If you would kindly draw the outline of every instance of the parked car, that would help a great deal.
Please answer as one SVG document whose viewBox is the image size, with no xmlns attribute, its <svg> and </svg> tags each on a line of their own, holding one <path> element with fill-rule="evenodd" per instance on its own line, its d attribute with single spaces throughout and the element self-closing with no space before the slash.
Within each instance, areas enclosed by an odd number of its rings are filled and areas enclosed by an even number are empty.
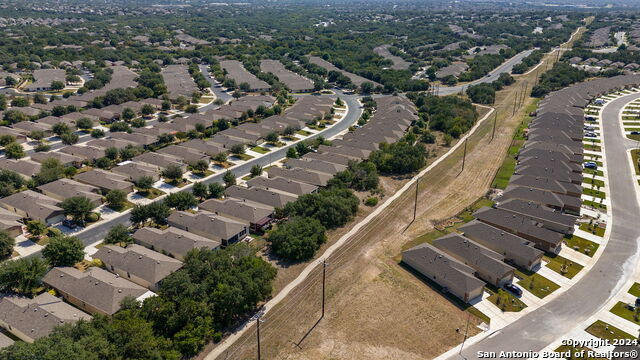
<svg viewBox="0 0 640 360">
<path fill-rule="evenodd" d="M 517 286 L 511 283 L 504 284 L 504 289 L 519 297 L 520 296 L 522 295 L 522 290 Z"/>
<path fill-rule="evenodd" d="M 588 121 L 595 122 L 596 120 L 596 118 L 592 116 L 585 116 L 585 120 Z"/>
<path fill-rule="evenodd" d="M 595 130 L 595 127 L 587 125 L 582 129 L 589 131 L 591 131 Z"/>
<path fill-rule="evenodd" d="M 591 169 L 597 169 L 598 167 L 597 163 L 592 161 L 588 161 L 583 164 L 584 168 Z"/>
<path fill-rule="evenodd" d="M 62 225 L 70 229 L 74 229 L 78 226 L 77 225 L 74 221 L 69 219 L 66 219 L 62 221 Z"/>
<path fill-rule="evenodd" d="M 633 135 L 640 135 L 640 131 L 631 131 L 630 134 Z"/>
<path fill-rule="evenodd" d="M 638 307 L 640 306 L 640 297 L 637 297 L 635 301 L 635 306 Z"/>
<path fill-rule="evenodd" d="M 597 135 L 595 132 L 587 132 L 583 135 L 586 137 L 594 138 L 598 136 Z"/>
</svg>

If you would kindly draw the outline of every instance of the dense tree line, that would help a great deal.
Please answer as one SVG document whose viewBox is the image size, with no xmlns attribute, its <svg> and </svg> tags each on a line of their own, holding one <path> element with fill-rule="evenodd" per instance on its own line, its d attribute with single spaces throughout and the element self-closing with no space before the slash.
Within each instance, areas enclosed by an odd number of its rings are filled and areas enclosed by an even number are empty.
<svg viewBox="0 0 640 360">
<path fill-rule="evenodd" d="M 553 67 L 553 68 L 541 75 L 539 83 L 532 88 L 531 96 L 536 97 L 541 97 L 551 92 L 568 86 L 574 83 L 582 81 L 588 77 L 588 73 L 563 62 L 558 62 Z"/>
</svg>

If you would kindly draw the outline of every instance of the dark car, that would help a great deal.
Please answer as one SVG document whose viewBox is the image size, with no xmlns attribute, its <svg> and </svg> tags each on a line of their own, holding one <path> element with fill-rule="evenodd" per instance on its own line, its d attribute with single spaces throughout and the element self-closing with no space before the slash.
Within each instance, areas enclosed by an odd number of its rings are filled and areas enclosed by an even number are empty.
<svg viewBox="0 0 640 360">
<path fill-rule="evenodd" d="M 584 168 L 591 169 L 597 169 L 598 167 L 596 162 L 588 161 L 590 162 L 586 162 L 583 164 Z"/>
<path fill-rule="evenodd" d="M 640 135 L 640 131 L 631 131 L 630 134 L 633 135 Z"/>
<path fill-rule="evenodd" d="M 635 302 L 635 306 L 638 307 L 640 307 L 640 297 L 639 297 L 637 298 L 636 298 Z"/>
<path fill-rule="evenodd" d="M 522 295 L 522 290 L 517 286 L 511 283 L 504 284 L 504 289 L 519 297 L 520 296 Z"/>
<path fill-rule="evenodd" d="M 75 229 L 77 226 L 77 225 L 74 221 L 69 219 L 66 219 L 62 221 L 62 225 L 66 227 L 71 229 Z"/>
</svg>

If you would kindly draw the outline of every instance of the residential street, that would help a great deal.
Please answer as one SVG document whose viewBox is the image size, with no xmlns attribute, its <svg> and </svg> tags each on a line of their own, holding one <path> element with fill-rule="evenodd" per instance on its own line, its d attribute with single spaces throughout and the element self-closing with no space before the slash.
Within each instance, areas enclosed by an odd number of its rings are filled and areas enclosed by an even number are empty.
<svg viewBox="0 0 640 360">
<path fill-rule="evenodd" d="M 347 129 L 359 119 L 361 112 L 358 96 L 341 94 L 340 97 L 348 106 L 348 113 L 344 118 L 329 128 L 310 137 L 309 140 L 322 136 L 326 138 L 330 138 Z M 100 224 L 87 231 L 82 232 L 76 235 L 86 246 L 101 240 L 112 226 L 123 223 L 128 223 L 129 214 L 125 213 L 111 220 Z M 285 157 L 288 148 L 296 144 L 291 144 L 272 151 L 267 155 L 259 158 L 252 159 L 231 170 L 237 177 L 248 173 L 253 165 L 269 166 L 272 162 L 276 162 Z M 207 183 L 217 182 L 223 183 L 224 172 L 219 172 L 203 182 Z M 187 185 L 179 191 L 191 191 L 192 185 Z"/>
<path fill-rule="evenodd" d="M 533 48 L 519 53 L 502 64 L 492 71 L 486 76 L 480 79 L 461 85 L 449 87 L 442 86 L 438 88 L 437 95 L 441 96 L 455 94 L 466 90 L 469 86 L 476 85 L 482 83 L 492 82 L 498 79 L 501 73 L 510 73 L 513 67 L 521 62 L 522 60 L 533 52 Z"/>
<path fill-rule="evenodd" d="M 602 113 L 605 158 L 609 169 L 608 173 L 612 218 L 609 224 L 611 232 L 608 244 L 603 250 L 598 262 L 571 288 L 545 305 L 476 343 L 465 348 L 462 353 L 465 358 L 472 359 L 479 358 L 478 351 L 540 351 L 560 337 L 570 332 L 577 326 L 601 309 L 612 296 L 616 294 L 633 273 L 638 261 L 638 247 L 637 242 L 640 237 L 640 230 L 637 226 L 637 218 L 640 211 L 636 191 L 637 183 L 626 151 L 636 144 L 622 138 L 621 125 L 618 116 L 625 104 L 635 99 L 640 98 L 640 94 L 632 94 L 612 101 L 605 106 Z"/>
</svg>

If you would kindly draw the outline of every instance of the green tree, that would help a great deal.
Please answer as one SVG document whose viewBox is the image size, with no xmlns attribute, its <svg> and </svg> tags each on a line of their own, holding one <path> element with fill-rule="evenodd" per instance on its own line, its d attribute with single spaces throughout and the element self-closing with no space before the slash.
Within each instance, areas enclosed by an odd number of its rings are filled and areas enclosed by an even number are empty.
<svg viewBox="0 0 640 360">
<path fill-rule="evenodd" d="M 50 239 L 48 244 L 43 248 L 42 253 L 43 257 L 48 261 L 48 263 L 55 267 L 60 266 L 72 266 L 84 259 L 84 245 L 81 240 L 73 236 L 58 236 Z"/>
<path fill-rule="evenodd" d="M 279 137 L 277 133 L 276 132 L 272 132 L 268 134 L 267 134 L 265 138 L 265 142 L 266 141 L 270 143 L 276 143 L 279 139 Z"/>
<path fill-rule="evenodd" d="M 259 176 L 262 174 L 263 170 L 262 166 L 255 164 L 257 165 L 253 165 L 250 170 L 250 176 L 253 177 Z"/>
<path fill-rule="evenodd" d="M 204 199 L 208 197 L 208 189 L 207 185 L 201 182 L 195 182 L 193 185 L 192 191 L 195 196 L 201 199 Z"/>
<path fill-rule="evenodd" d="M 209 168 L 209 164 L 207 160 L 201 159 L 195 162 L 196 163 L 191 164 L 191 168 L 192 168 L 194 173 L 200 174 L 204 175 L 208 169 Z"/>
<path fill-rule="evenodd" d="M 13 87 L 17 85 L 18 81 L 12 76 L 6 76 L 5 78 L 5 82 L 6 86 L 11 87 Z"/>
<path fill-rule="evenodd" d="M 296 201 L 288 203 L 284 209 L 284 213 L 292 217 L 307 217 L 314 218 L 320 221 L 325 228 L 336 228 L 344 225 L 354 217 L 357 212 L 360 201 L 351 190 L 344 188 L 331 188 L 317 193 L 301 195 Z"/>
<path fill-rule="evenodd" d="M 230 171 L 226 171 L 223 177 L 223 180 L 227 188 L 228 187 L 229 187 L 236 184 L 236 176 Z"/>
<path fill-rule="evenodd" d="M 32 297 L 42 285 L 42 279 L 49 269 L 45 261 L 39 257 L 33 256 L 31 257 L 26 257 L 11 261 L 7 261 L 0 263 L 0 291 L 10 292 L 14 291 L 20 294 Z"/>
<path fill-rule="evenodd" d="M 16 138 L 12 135 L 1 135 L 0 138 L 0 146 L 5 146 L 12 143 L 16 142 Z"/>
<path fill-rule="evenodd" d="M 144 104 L 141 109 L 141 113 L 146 116 L 153 114 L 155 111 L 155 110 L 153 106 L 149 104 Z"/>
<path fill-rule="evenodd" d="M 71 145 L 75 144 L 79 141 L 79 137 L 77 134 L 68 132 L 70 133 L 65 133 L 60 136 L 60 137 L 62 141 L 65 145 Z"/>
<path fill-rule="evenodd" d="M 168 207 L 174 208 L 181 211 L 187 210 L 198 205 L 198 201 L 193 193 L 185 191 L 179 191 L 181 192 L 170 193 L 164 200 L 164 201 Z"/>
<path fill-rule="evenodd" d="M 15 243 L 15 239 L 6 231 L 0 229 L 0 260 L 4 260 L 9 258 L 12 254 Z"/>
<path fill-rule="evenodd" d="M 220 198 L 223 196 L 225 188 L 222 184 L 215 182 L 208 184 L 209 197 L 212 198 Z"/>
<path fill-rule="evenodd" d="M 146 205 L 140 205 L 136 204 L 131 210 L 130 215 L 130 221 L 137 227 L 142 225 L 149 220 L 150 216 L 149 209 Z"/>
<path fill-rule="evenodd" d="M 10 159 L 19 159 L 25 156 L 26 154 L 22 146 L 22 145 L 21 145 L 15 142 L 14 142 L 7 144 L 4 148 L 5 156 Z"/>
<path fill-rule="evenodd" d="M 51 90 L 55 90 L 56 91 L 64 89 L 64 83 L 61 81 L 55 80 L 51 82 Z"/>
<path fill-rule="evenodd" d="M 27 230 L 31 235 L 35 236 L 39 236 L 44 235 L 47 229 L 46 225 L 40 221 L 36 220 L 32 220 L 27 222 Z"/>
<path fill-rule="evenodd" d="M 115 160 L 118 158 L 119 152 L 117 148 L 115 147 L 109 147 L 104 150 L 105 156 L 107 158 L 111 160 Z"/>
<path fill-rule="evenodd" d="M 152 177 L 150 176 L 141 176 L 135 181 L 135 185 L 139 188 L 143 190 L 147 190 L 151 188 L 153 185 L 154 181 Z"/>
<path fill-rule="evenodd" d="M 70 216 L 73 220 L 75 222 L 81 225 L 84 225 L 85 219 L 91 212 L 96 206 L 87 198 L 83 196 L 76 196 L 65 199 L 59 206 L 63 209 L 66 216 Z"/>
<path fill-rule="evenodd" d="M 87 130 L 92 128 L 93 126 L 93 122 L 91 119 L 84 117 L 85 118 L 81 118 L 76 121 L 76 126 L 80 129 Z"/>
<path fill-rule="evenodd" d="M 136 114 L 134 110 L 128 107 L 124 109 L 122 113 L 122 119 L 126 121 L 129 121 L 135 118 Z"/>
<path fill-rule="evenodd" d="M 127 194 L 121 190 L 115 189 L 108 192 L 105 198 L 107 205 L 112 208 L 117 210 L 122 209 L 127 201 Z"/>
<path fill-rule="evenodd" d="M 51 131 L 53 131 L 53 133 L 60 136 L 60 135 L 69 133 L 70 131 L 71 133 L 71 129 L 69 129 L 69 125 L 66 124 L 62 122 L 58 123 L 56 123 L 51 127 Z"/>
<path fill-rule="evenodd" d="M 281 257 L 291 260 L 306 260 L 312 258 L 319 247 L 326 242 L 326 238 L 325 229 L 318 220 L 311 218 L 296 218 L 285 222 L 269 233 L 268 239 L 275 254 Z"/>
<path fill-rule="evenodd" d="M 105 136 L 105 134 L 103 130 L 101 129 L 93 129 L 91 132 L 91 137 L 96 138 L 101 138 Z"/>
<path fill-rule="evenodd" d="M 231 153 L 238 155 L 243 154 L 245 153 L 245 149 L 244 145 L 240 144 L 235 144 L 230 148 Z"/>
<path fill-rule="evenodd" d="M 183 175 L 183 171 L 182 170 L 179 166 L 175 165 L 169 165 L 161 172 L 162 176 L 169 180 L 173 182 L 177 182 L 181 180 Z"/>
<path fill-rule="evenodd" d="M 104 242 L 108 244 L 123 244 L 127 245 L 128 244 L 133 243 L 133 238 L 130 236 L 128 228 L 122 224 L 117 224 L 109 229 L 107 234 L 104 239 Z"/>
<path fill-rule="evenodd" d="M 286 155 L 287 158 L 294 158 L 292 159 L 298 158 L 298 154 L 295 148 L 293 147 L 289 147 L 291 148 L 288 148 Z"/>
</svg>

